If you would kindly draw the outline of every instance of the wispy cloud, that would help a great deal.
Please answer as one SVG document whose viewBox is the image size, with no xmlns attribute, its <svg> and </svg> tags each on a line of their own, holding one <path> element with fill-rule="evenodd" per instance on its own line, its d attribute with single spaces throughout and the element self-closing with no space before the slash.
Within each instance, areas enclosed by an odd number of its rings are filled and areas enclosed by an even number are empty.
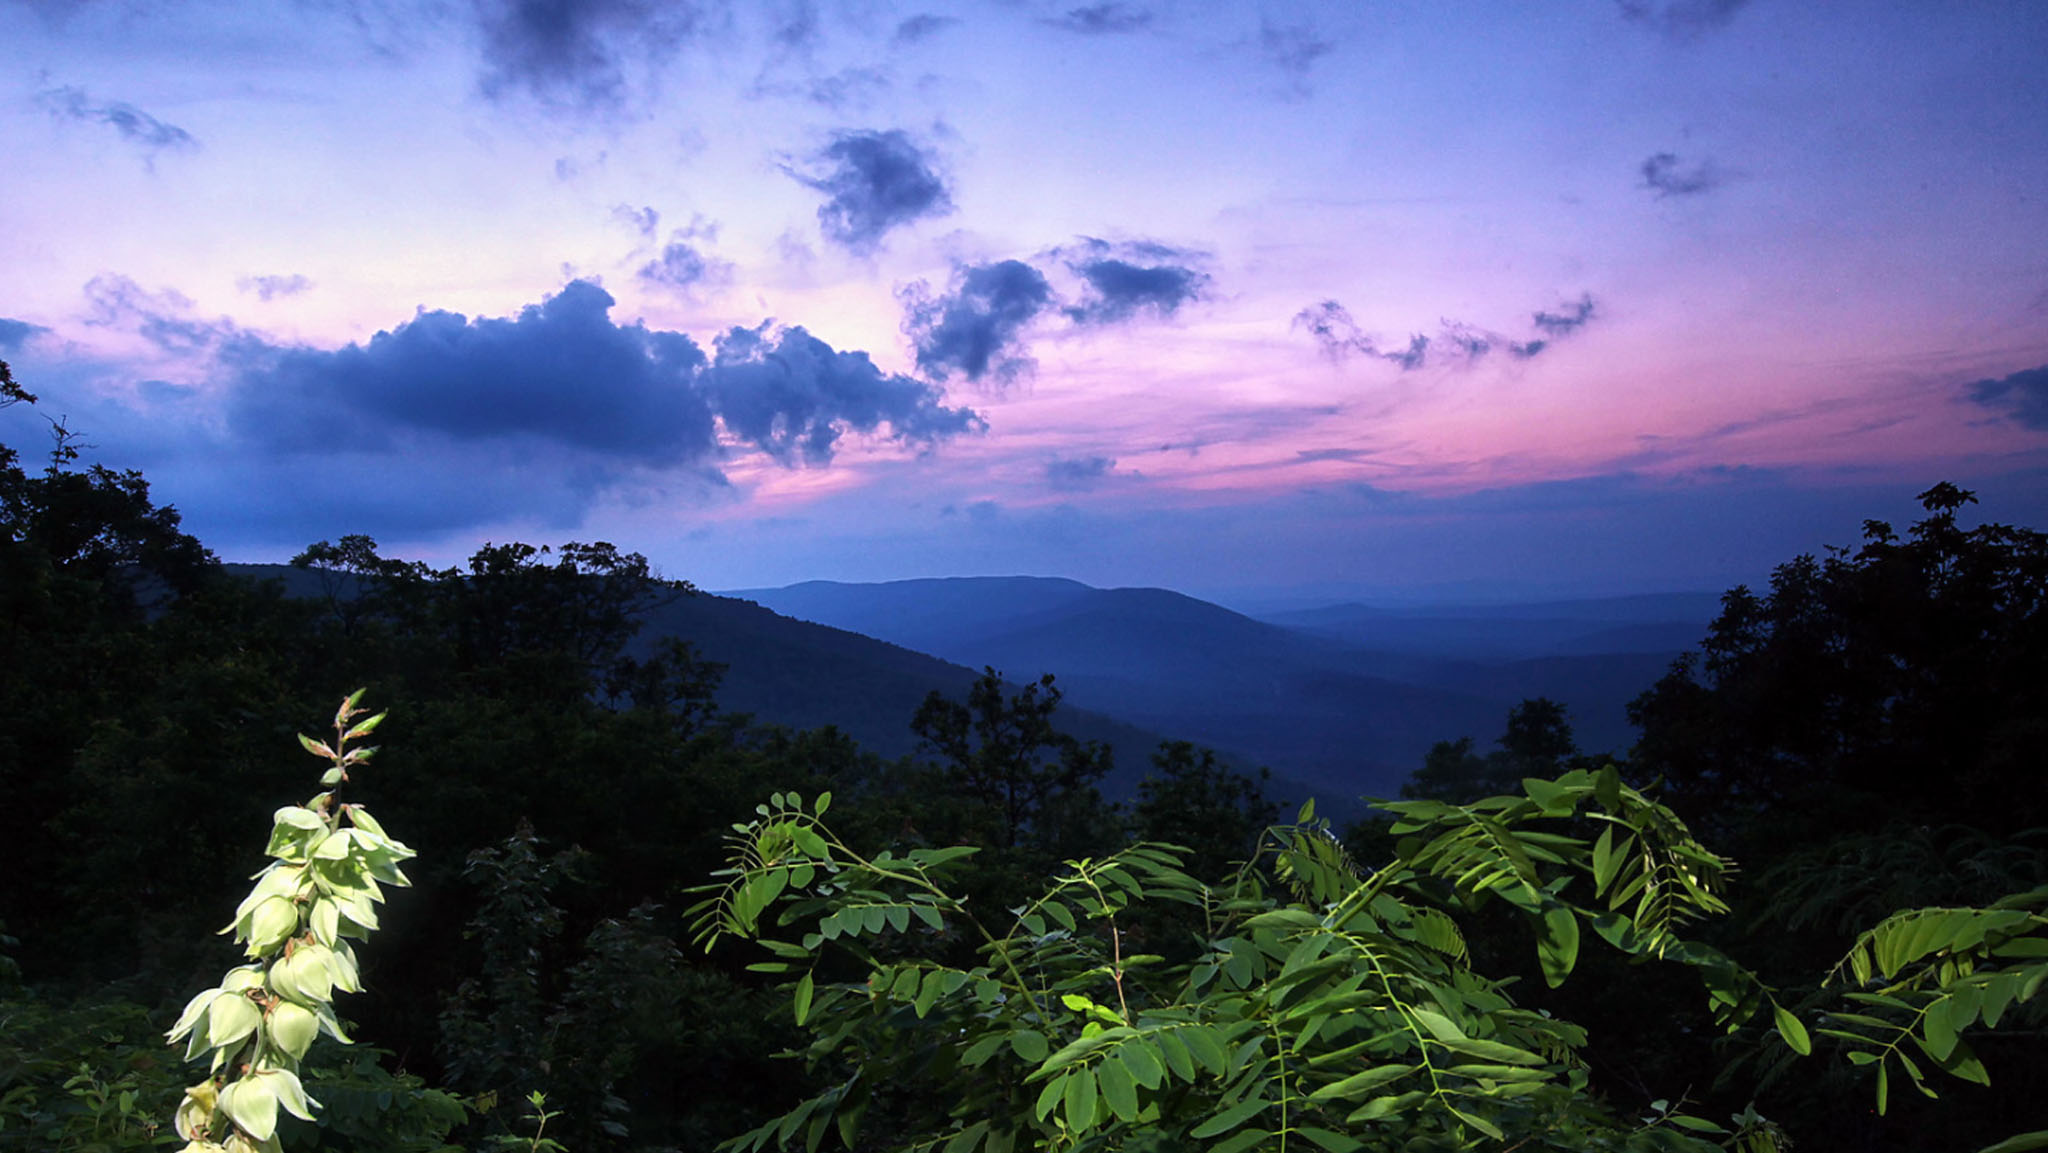
<svg viewBox="0 0 2048 1153">
<path fill-rule="evenodd" d="M 1281 24 L 1262 18 L 1258 44 L 1261 55 L 1287 78 L 1292 92 L 1296 95 L 1306 95 L 1309 87 L 1309 76 L 1317 62 L 1335 50 L 1335 42 L 1325 37 L 1310 23 Z"/>
<path fill-rule="evenodd" d="M 1062 30 L 1084 35 L 1118 35 L 1140 31 L 1151 25 L 1154 19 L 1154 12 L 1140 6 L 1112 0 L 1071 9 L 1056 18 L 1047 19 L 1045 23 Z"/>
<path fill-rule="evenodd" d="M 1694 39 L 1727 26 L 1749 0 L 1616 0 L 1624 18 L 1653 29 L 1676 40 Z"/>
<path fill-rule="evenodd" d="M 301 294 L 313 287 L 313 281 L 301 274 L 283 275 L 262 275 L 238 278 L 237 283 L 238 290 L 256 295 L 263 302 Z"/>
<path fill-rule="evenodd" d="M 1644 160 L 1640 166 L 1643 187 L 1655 193 L 1658 198 L 1696 195 L 1711 191 L 1725 183 L 1725 174 L 1710 160 L 1686 162 L 1674 153 L 1660 152 Z"/>
<path fill-rule="evenodd" d="M 44 90 L 38 94 L 37 102 L 57 119 L 81 123 L 99 124 L 111 128 L 124 140 L 145 150 L 152 162 L 155 154 L 165 151 L 195 150 L 200 144 L 191 133 L 176 125 L 165 122 L 130 104 L 118 101 L 94 101 L 83 88 L 64 86 Z"/>
<path fill-rule="evenodd" d="M 1519 340 L 1460 321 L 1443 319 L 1436 334 L 1411 333 L 1404 342 L 1386 343 L 1366 332 L 1338 300 L 1324 300 L 1301 310 L 1292 320 L 1292 327 L 1306 331 L 1328 358 L 1337 361 L 1362 356 L 1391 363 L 1406 373 L 1431 364 L 1473 364 L 1500 347 L 1517 359 L 1530 359 L 1546 351 L 1555 341 L 1576 333 L 1597 316 L 1597 304 L 1589 293 L 1565 304 L 1555 311 L 1540 310 L 1532 314 L 1532 325 L 1542 336 Z"/>
<path fill-rule="evenodd" d="M 2000 379 L 1984 379 L 1967 386 L 1968 399 L 1987 408 L 2000 412 L 2006 417 L 2030 429 L 2048 429 L 2048 365 L 2017 372 Z"/>
<path fill-rule="evenodd" d="M 929 39 L 960 23 L 959 19 L 920 12 L 903 20 L 896 26 L 892 39 L 896 44 L 903 45 L 919 43 Z"/>
<path fill-rule="evenodd" d="M 1086 491 L 1097 487 L 1112 476 L 1117 462 L 1113 458 L 1097 455 L 1080 457 L 1057 457 L 1047 463 L 1044 471 L 1048 486 L 1059 491 Z"/>
</svg>

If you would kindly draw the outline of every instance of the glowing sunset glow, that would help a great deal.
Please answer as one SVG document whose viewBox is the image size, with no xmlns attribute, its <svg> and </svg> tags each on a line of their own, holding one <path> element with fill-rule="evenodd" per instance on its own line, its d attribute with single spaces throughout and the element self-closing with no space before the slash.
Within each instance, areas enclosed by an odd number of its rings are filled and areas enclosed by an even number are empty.
<svg viewBox="0 0 2048 1153">
<path fill-rule="evenodd" d="M 44 403 L 0 414 L 0 437 L 31 455 L 60 415 L 111 465 L 136 468 L 228 559 L 274 560 L 350 531 L 437 558 L 495 539 L 611 539 L 709 587 L 1021 571 L 1221 593 L 1305 586 L 1379 592 L 1717 588 L 1818 543 L 1851 541 L 1866 515 L 1909 519 L 1912 494 L 1943 478 L 1981 491 L 1984 515 L 2040 524 L 2048 498 L 2048 9 L 2025 1 L 1915 9 L 1666 0 L 1505 11 L 1494 5 L 956 4 L 580 5 L 552 23 L 509 1 L 290 7 L 101 1 L 0 8 L 12 95 L 0 103 L 8 193 L 0 219 L 0 353 Z"/>
</svg>

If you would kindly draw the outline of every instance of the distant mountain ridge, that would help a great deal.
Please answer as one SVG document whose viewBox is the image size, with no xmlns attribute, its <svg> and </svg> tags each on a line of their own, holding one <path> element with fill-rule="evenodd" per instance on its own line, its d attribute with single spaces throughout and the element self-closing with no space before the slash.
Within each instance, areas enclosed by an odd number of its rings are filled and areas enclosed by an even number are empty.
<svg viewBox="0 0 2048 1153">
<path fill-rule="evenodd" d="M 1499 734 L 1507 709 L 1524 697 L 1548 696 L 1567 704 L 1584 749 L 1614 751 L 1633 741 L 1622 708 L 1701 635 L 1719 599 L 1708 594 L 1674 594 L 1525 605 L 1431 606 L 1388 610 L 1347 604 L 1260 619 L 1163 589 L 1098 589 L 1065 578 L 927 578 L 868 585 L 817 581 L 781 588 L 728 592 L 793 616 L 883 639 L 967 666 L 991 665 L 1017 680 L 1052 671 L 1076 705 L 1252 758 L 1323 789 L 1392 794 L 1435 741 L 1471 736 L 1483 747 Z"/>
</svg>

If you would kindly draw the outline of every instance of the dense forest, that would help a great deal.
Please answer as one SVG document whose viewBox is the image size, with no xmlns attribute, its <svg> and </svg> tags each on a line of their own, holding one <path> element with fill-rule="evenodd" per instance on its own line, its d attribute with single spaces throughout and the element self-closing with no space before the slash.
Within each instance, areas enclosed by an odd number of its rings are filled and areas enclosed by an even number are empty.
<svg viewBox="0 0 2048 1153">
<path fill-rule="evenodd" d="M 296 560 L 312 596 L 230 574 L 135 472 L 85 465 L 61 426 L 42 469 L 0 446 L 0 1148 L 450 1150 L 853 1150 L 1525 1148 L 1899 1150 L 2045 1147 L 2048 797 L 2048 536 L 1967 519 L 1969 492 L 1936 484 L 1917 525 L 1866 524 L 1862 543 L 1787 561 L 1764 590 L 1732 589 L 1706 637 L 1630 707 L 1640 738 L 1625 760 L 1581 756 L 1564 709 L 1538 698 L 1513 709 L 1494 748 L 1447 739 L 1367 818 L 1343 829 L 1279 808 L 1265 781 L 1186 741 L 1161 744 L 1134 796 L 1105 797 L 1110 751 L 1065 734 L 1057 679 L 981 681 L 903 717 L 921 752 L 883 759 L 831 728 L 794 732 L 719 708 L 720 669 L 680 637 L 644 644 L 638 625 L 658 605 L 698 594 L 610 544 L 490 545 L 450 570 L 387 557 L 359 535 L 310 545 Z M 267 905 L 264 886 L 318 858 L 357 870 L 355 885 Z M 279 975 L 348 949 L 353 960 L 317 982 Z M 200 1012 L 189 1067 L 163 1038 Z M 380 751 L 345 705 L 365 685 Z M 34 403 L 0 363 L 0 404 Z M 366 897 L 320 919 L 336 893 Z"/>
</svg>

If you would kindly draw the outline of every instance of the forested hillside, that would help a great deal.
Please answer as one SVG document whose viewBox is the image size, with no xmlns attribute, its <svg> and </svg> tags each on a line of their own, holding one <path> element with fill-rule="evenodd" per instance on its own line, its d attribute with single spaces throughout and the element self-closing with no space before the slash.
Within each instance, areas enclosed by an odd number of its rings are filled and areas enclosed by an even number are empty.
<svg viewBox="0 0 2048 1153">
<path fill-rule="evenodd" d="M 1344 830 L 1275 809 L 1273 783 L 1177 738 L 1139 752 L 1071 724 L 1064 669 L 1011 668 L 1008 683 L 844 636 L 835 650 L 796 644 L 732 697 L 717 645 L 779 635 L 763 610 L 706 597 L 610 544 L 492 545 L 447 571 L 382 555 L 368 538 L 340 535 L 305 550 L 287 587 L 224 569 L 136 473 L 81 466 L 63 439 L 41 470 L 0 449 L 0 1134 L 5 1149 L 712 1149 L 1226 1149 L 1978 1149 L 2041 1126 L 2048 936 L 2040 744 L 2048 698 L 2048 537 L 1965 520 L 1970 494 L 1936 485 L 1911 530 L 1872 523 L 1861 547 L 1787 562 L 1764 591 L 1733 590 L 1698 647 L 1631 706 L 1642 735 L 1626 759 L 1587 756 L 1557 701 L 1523 701 L 1473 741 L 1448 732 L 1410 765 L 1402 801 Z M 381 897 L 322 923 L 331 885 L 235 906 L 268 855 L 288 871 L 325 859 L 394 867 L 393 840 L 416 852 Z M 908 743 L 879 750 L 843 731 L 755 723 L 779 692 L 835 692 L 870 713 L 899 708 Z M 334 704 L 362 687 L 382 721 L 375 760 L 346 760 Z M 196 993 L 213 1067 L 185 1067 L 161 1040 Z M 331 994 L 351 1047 L 284 1022 Z M 339 949 L 356 940 L 345 981 L 279 975 Z M 286 1052 L 319 1110 L 278 1090 Z M 1148 770 L 1120 804 L 1104 795 L 1117 768 Z M 1103 662 L 1145 637 L 1104 629 Z"/>
</svg>

